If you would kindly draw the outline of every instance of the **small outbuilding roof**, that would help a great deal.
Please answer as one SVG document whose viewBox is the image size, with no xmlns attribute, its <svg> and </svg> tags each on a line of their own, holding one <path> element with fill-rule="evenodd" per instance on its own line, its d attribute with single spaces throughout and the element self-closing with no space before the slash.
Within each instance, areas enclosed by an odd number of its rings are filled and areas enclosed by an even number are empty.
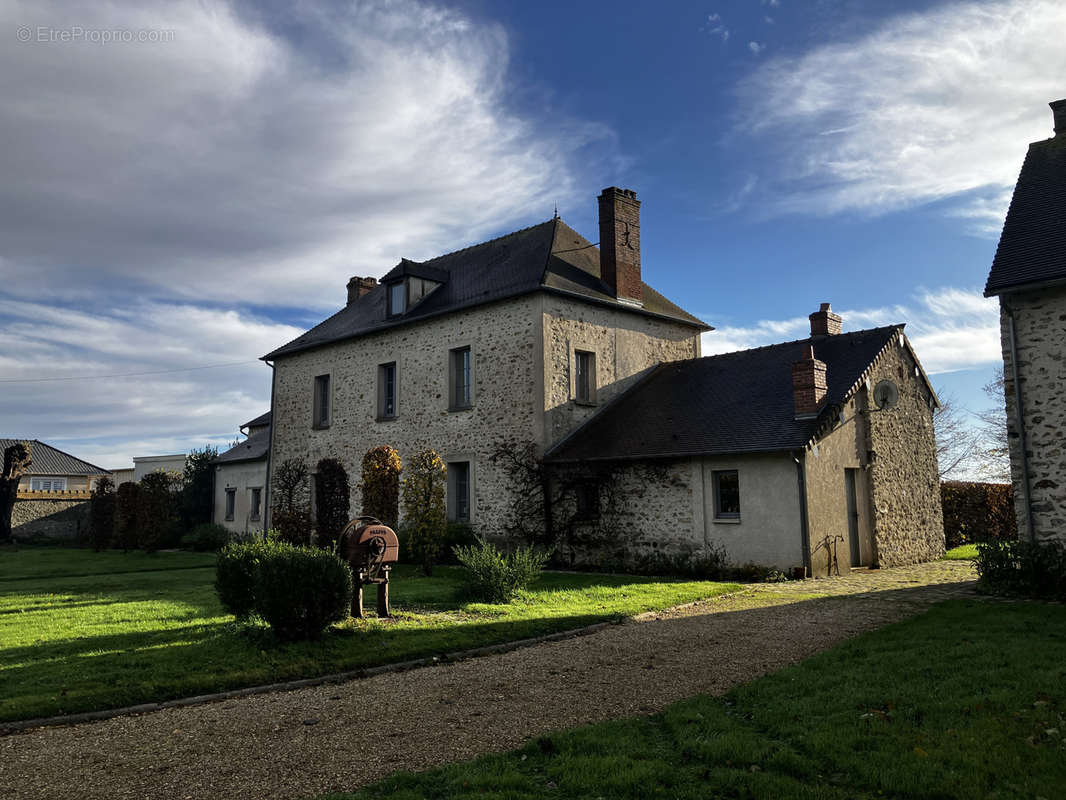
<svg viewBox="0 0 1066 800">
<path fill-rule="evenodd" d="M 796 419 L 791 374 L 793 363 L 799 360 L 807 346 L 813 345 L 815 357 L 827 364 L 826 409 L 845 402 L 886 347 L 902 332 L 904 325 L 900 324 L 849 333 L 823 336 L 703 358 L 661 364 L 553 448 L 545 455 L 549 462 L 620 460 L 787 451 L 802 449 L 816 434 L 822 419 Z"/>
<path fill-rule="evenodd" d="M 241 428 L 260 427 L 271 424 L 271 411 L 268 411 L 249 421 L 244 423 L 239 427 Z"/>
<path fill-rule="evenodd" d="M 266 458 L 270 445 L 271 432 L 269 428 L 250 435 L 246 439 L 218 456 L 212 463 L 221 464 L 260 460 Z"/>
<path fill-rule="evenodd" d="M 404 259 L 366 294 L 294 340 L 263 357 L 270 360 L 337 341 L 349 339 L 462 309 L 538 291 L 567 295 L 645 315 L 672 320 L 705 332 L 710 327 L 643 283 L 643 307 L 621 302 L 601 279 L 599 250 L 560 219 L 555 218 L 534 226 L 424 262 L 415 262 Z M 402 316 L 389 318 L 386 314 L 386 287 L 389 281 L 411 275 L 427 277 L 441 284 Z"/>
<path fill-rule="evenodd" d="M 32 446 L 32 462 L 27 471 L 26 475 L 110 475 L 111 471 L 85 461 L 38 440 L 16 439 L 2 438 L 0 442 L 0 455 L 8 447 L 19 442 L 30 442 Z"/>
</svg>

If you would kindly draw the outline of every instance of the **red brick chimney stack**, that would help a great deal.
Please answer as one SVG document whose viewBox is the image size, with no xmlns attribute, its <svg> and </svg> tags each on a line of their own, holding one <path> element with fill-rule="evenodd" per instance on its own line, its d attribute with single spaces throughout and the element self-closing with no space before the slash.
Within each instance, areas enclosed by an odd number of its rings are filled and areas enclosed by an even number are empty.
<svg viewBox="0 0 1066 800">
<path fill-rule="evenodd" d="M 820 310 L 809 315 L 812 336 L 836 335 L 842 333 L 842 318 L 838 315 L 832 312 L 830 303 L 821 303 Z"/>
<path fill-rule="evenodd" d="M 802 359 L 792 365 L 792 375 L 795 415 L 797 419 L 815 417 L 823 406 L 827 391 L 826 375 L 827 369 L 826 363 L 815 358 L 813 346 L 808 344 L 805 348 Z"/>
<path fill-rule="evenodd" d="M 643 298 L 641 276 L 640 235 L 640 205 L 633 190 L 610 187 L 604 189 L 598 199 L 599 213 L 601 278 L 611 289 L 619 300 L 641 303 Z"/>
<path fill-rule="evenodd" d="M 347 285 L 347 305 L 350 305 L 360 298 L 364 296 L 377 286 L 377 280 L 372 277 L 361 277 L 355 276 L 350 279 Z"/>
<path fill-rule="evenodd" d="M 1062 99 L 1049 103 L 1053 113 L 1055 137 L 1061 136 L 1066 137 L 1066 99 Z"/>
</svg>

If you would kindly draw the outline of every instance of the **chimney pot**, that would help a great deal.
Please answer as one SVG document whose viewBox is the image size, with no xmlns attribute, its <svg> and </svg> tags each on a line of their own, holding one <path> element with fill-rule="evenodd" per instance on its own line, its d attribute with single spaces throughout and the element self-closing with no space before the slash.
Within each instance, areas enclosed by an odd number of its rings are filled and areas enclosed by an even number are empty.
<svg viewBox="0 0 1066 800">
<path fill-rule="evenodd" d="M 641 275 L 640 236 L 640 203 L 637 199 L 635 191 L 611 186 L 604 189 L 598 199 L 599 213 L 601 279 L 607 284 L 618 299 L 641 303 L 643 298 Z"/>
<path fill-rule="evenodd" d="M 347 285 L 347 306 L 352 304 L 375 288 L 377 284 L 377 280 L 372 277 L 364 277 L 354 276 L 349 281 Z"/>
<path fill-rule="evenodd" d="M 1066 99 L 1062 99 L 1048 103 L 1053 111 L 1054 129 L 1056 136 L 1062 135 L 1066 135 Z"/>
<path fill-rule="evenodd" d="M 836 335 L 842 333 L 842 318 L 831 310 L 831 303 L 821 303 L 819 311 L 810 314 L 809 317 L 811 328 L 811 336 L 815 336 Z"/>
</svg>

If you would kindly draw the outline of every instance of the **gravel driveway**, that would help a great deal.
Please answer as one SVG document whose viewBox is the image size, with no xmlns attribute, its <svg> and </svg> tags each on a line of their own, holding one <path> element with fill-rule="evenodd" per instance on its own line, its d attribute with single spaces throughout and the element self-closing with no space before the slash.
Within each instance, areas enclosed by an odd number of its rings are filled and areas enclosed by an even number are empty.
<svg viewBox="0 0 1066 800">
<path fill-rule="evenodd" d="M 589 635 L 492 656 L 345 683 L 263 695 L 67 727 L 38 729 L 0 738 L 0 784 L 4 798 L 284 798 L 312 796 L 330 790 L 350 790 L 400 769 L 420 770 L 492 751 L 511 749 L 544 732 L 607 719 L 655 712 L 675 701 L 701 693 L 719 693 L 800 660 L 854 635 L 910 616 L 947 597 L 972 590 L 973 573 L 967 561 L 936 563 L 850 575 L 842 578 L 753 587 L 741 593 L 641 618 Z"/>
</svg>

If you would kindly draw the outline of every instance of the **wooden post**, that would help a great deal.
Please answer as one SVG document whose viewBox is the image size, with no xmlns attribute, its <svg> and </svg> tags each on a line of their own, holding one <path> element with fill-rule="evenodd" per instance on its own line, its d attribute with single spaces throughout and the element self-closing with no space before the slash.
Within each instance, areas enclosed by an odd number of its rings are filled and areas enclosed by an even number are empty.
<svg viewBox="0 0 1066 800">
<path fill-rule="evenodd" d="M 389 605 L 389 566 L 384 566 L 384 577 L 378 584 L 377 612 L 378 618 L 386 618 L 391 617 Z"/>
<path fill-rule="evenodd" d="M 354 585 L 354 589 L 352 598 L 351 615 L 358 619 L 364 619 L 363 602 L 363 583 L 357 575 Z"/>
</svg>

